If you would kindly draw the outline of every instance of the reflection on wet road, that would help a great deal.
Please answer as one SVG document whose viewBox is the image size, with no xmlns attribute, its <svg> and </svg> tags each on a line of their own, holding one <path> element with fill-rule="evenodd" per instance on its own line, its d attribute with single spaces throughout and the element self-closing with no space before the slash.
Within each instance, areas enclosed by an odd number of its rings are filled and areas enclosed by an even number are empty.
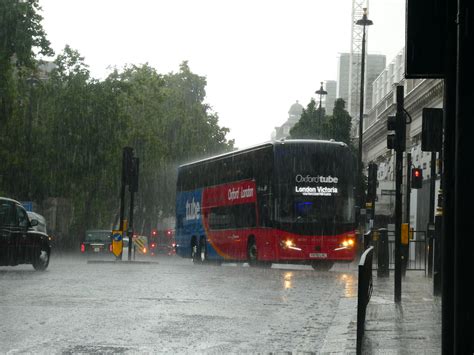
<svg viewBox="0 0 474 355">
<path fill-rule="evenodd" d="M 0 350 L 7 352 L 113 353 L 136 353 L 178 352 L 199 353 L 281 352 L 288 351 L 317 352 L 323 350 L 335 333 L 353 332 L 353 322 L 356 318 L 357 270 L 344 265 L 329 272 L 315 271 L 308 266 L 278 265 L 270 269 L 249 267 L 238 264 L 222 265 L 193 265 L 191 261 L 176 257 L 158 258 L 151 264 L 87 264 L 85 259 L 75 258 L 52 258 L 49 270 L 43 273 L 34 272 L 30 266 L 20 266 L 12 268 L 0 268 L 0 312 L 2 319 L 0 326 Z"/>
</svg>

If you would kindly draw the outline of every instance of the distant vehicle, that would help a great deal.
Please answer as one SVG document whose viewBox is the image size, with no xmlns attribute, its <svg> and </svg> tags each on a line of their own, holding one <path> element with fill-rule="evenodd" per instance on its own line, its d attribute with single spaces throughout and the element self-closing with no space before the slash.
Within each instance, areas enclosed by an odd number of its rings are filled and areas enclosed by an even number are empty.
<svg viewBox="0 0 474 355">
<path fill-rule="evenodd" d="M 149 251 L 151 256 L 155 256 L 160 254 L 163 255 L 176 255 L 175 248 L 176 244 L 175 239 L 175 231 L 172 229 L 167 229 L 165 230 L 153 230 L 151 236 L 149 240 Z"/>
<path fill-rule="evenodd" d="M 39 226 L 39 221 L 34 218 L 30 219 L 25 209 L 20 202 L 8 198 L 0 197 L 0 266 L 15 266 L 21 264 L 32 264 L 35 269 L 41 271 L 46 270 L 49 264 L 51 251 L 48 236 L 45 232 L 33 229 Z"/>
<path fill-rule="evenodd" d="M 81 253 L 88 254 L 112 254 L 112 235 L 110 230 L 87 230 L 85 233 L 85 237 L 80 247 Z"/>
<path fill-rule="evenodd" d="M 246 261 L 252 266 L 260 265 L 268 267 L 274 262 L 301 263 L 310 264 L 316 269 L 327 269 L 336 261 L 353 261 L 356 256 L 355 214 L 354 189 L 355 184 L 354 159 L 348 146 L 343 142 L 308 140 L 283 140 L 263 144 L 243 150 L 239 150 L 180 166 L 178 171 L 176 205 L 176 250 L 178 255 L 192 258 L 195 263 L 211 260 L 219 263 L 223 261 Z"/>
</svg>

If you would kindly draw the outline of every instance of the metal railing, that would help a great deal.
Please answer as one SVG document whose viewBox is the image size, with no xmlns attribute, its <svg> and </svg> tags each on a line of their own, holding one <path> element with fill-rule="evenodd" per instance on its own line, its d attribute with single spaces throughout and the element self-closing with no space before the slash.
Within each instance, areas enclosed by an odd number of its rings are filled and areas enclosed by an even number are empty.
<svg viewBox="0 0 474 355">
<path fill-rule="evenodd" d="M 427 271 L 429 244 L 426 235 L 426 231 L 413 231 L 413 238 L 409 240 L 408 246 L 402 247 L 403 248 L 402 254 L 405 261 L 406 259 L 406 270 L 418 270 Z M 395 270 L 395 248 L 394 231 L 388 231 L 388 266 L 390 270 Z M 372 240 L 372 244 L 375 248 L 374 252 L 373 265 L 374 269 L 378 269 L 379 261 L 380 247 L 382 247 L 380 237 L 380 233 L 378 233 L 379 237 L 377 237 Z"/>
<path fill-rule="evenodd" d="M 357 314 L 357 354 L 362 354 L 362 342 L 364 334 L 365 326 L 366 312 L 367 306 L 371 297 L 373 288 L 372 271 L 372 262 L 374 247 L 370 246 L 362 255 L 358 267 L 358 291 Z"/>
</svg>

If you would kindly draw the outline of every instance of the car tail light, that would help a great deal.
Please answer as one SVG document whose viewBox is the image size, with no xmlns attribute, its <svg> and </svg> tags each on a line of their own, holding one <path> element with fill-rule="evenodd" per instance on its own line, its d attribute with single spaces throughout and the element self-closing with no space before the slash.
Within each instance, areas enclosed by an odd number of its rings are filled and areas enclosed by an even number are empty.
<svg viewBox="0 0 474 355">
<path fill-rule="evenodd" d="M 155 248 L 156 244 L 155 246 L 155 243 L 152 243 L 151 246 L 151 248 Z"/>
<path fill-rule="evenodd" d="M 112 252 L 113 250 L 113 246 L 111 243 L 109 246 L 109 251 Z"/>
<path fill-rule="evenodd" d="M 81 244 L 81 252 L 84 253 L 85 251 L 85 245 L 83 244 Z"/>
</svg>

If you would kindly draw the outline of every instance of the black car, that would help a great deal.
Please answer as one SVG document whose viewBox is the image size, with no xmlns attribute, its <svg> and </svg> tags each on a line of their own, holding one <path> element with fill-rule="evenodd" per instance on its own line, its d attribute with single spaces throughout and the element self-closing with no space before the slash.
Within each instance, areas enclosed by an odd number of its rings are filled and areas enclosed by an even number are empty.
<svg viewBox="0 0 474 355">
<path fill-rule="evenodd" d="M 0 266 L 15 266 L 21 264 L 32 264 L 35 269 L 40 271 L 44 270 L 48 267 L 50 258 L 51 250 L 48 235 L 43 232 L 35 230 L 33 227 L 39 224 L 36 219 L 30 220 L 24 207 L 18 201 L 8 198 L 0 197 Z"/>
<path fill-rule="evenodd" d="M 176 254 L 175 249 L 175 239 L 174 234 L 175 234 L 173 229 L 168 229 L 164 230 L 153 230 L 148 244 L 149 246 L 149 251 L 151 256 L 155 256 L 161 254 L 167 255 L 171 256 Z"/>
<path fill-rule="evenodd" d="M 85 233 L 85 237 L 80 247 L 81 249 L 81 253 L 88 254 L 108 254 L 112 255 L 112 234 L 111 230 L 105 230 L 95 229 L 93 230 L 87 230 Z"/>
</svg>

